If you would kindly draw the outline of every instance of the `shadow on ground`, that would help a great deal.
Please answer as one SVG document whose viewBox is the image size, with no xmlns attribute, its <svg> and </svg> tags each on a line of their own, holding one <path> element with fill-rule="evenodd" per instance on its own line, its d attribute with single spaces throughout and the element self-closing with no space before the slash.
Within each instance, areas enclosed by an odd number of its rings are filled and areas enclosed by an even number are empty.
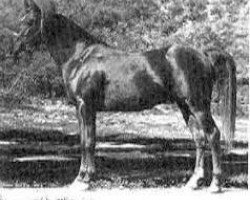
<svg viewBox="0 0 250 200">
<path fill-rule="evenodd" d="M 127 133 L 120 134 L 116 134 L 105 137 L 98 137 L 98 143 L 96 153 L 96 158 L 97 172 L 96 181 L 91 183 L 92 187 L 97 188 L 107 188 L 122 187 L 131 188 L 180 186 L 186 183 L 191 176 L 195 161 L 195 150 L 193 141 L 188 139 L 175 139 L 147 138 Z M 71 183 L 77 175 L 80 163 L 80 156 L 79 137 L 76 135 L 63 135 L 60 131 L 22 130 L 8 130 L 0 131 L 0 178 L 5 187 L 35 187 L 46 186 L 50 187 L 63 186 Z M 248 188 L 248 156 L 246 152 L 245 154 L 223 154 L 223 170 L 226 177 L 224 187 L 230 187 L 234 186 Z M 211 179 L 211 159 L 207 150 L 206 162 L 208 179 L 206 183 L 207 185 Z M 248 149 L 248 143 L 236 143 L 234 147 L 242 149 Z"/>
</svg>

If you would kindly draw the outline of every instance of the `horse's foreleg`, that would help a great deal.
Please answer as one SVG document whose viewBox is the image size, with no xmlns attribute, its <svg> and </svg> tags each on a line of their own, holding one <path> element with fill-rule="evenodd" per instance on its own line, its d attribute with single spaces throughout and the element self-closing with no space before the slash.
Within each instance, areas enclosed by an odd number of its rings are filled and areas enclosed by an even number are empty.
<svg viewBox="0 0 250 200">
<path fill-rule="evenodd" d="M 95 122 L 96 114 L 94 110 L 90 109 L 88 109 L 88 113 L 86 116 L 86 128 L 84 134 L 85 149 L 86 161 L 81 164 L 82 166 L 82 164 L 86 165 L 86 169 L 85 175 L 84 178 L 84 182 L 88 182 L 93 179 L 93 177 L 95 173 L 95 145 L 96 141 L 95 134 L 96 129 Z M 83 167 L 84 168 L 85 170 L 85 167 Z"/>
<path fill-rule="evenodd" d="M 72 185 L 78 187 L 80 187 L 80 189 L 84 189 L 83 183 L 84 184 L 85 184 L 89 182 L 95 172 L 95 163 L 94 159 L 95 143 L 95 118 L 96 114 L 92 108 L 91 110 L 91 107 L 86 105 L 84 101 L 80 98 L 78 98 L 77 101 L 77 106 L 76 108 L 79 124 L 81 148 L 81 160 L 80 169 L 77 177 Z"/>
</svg>

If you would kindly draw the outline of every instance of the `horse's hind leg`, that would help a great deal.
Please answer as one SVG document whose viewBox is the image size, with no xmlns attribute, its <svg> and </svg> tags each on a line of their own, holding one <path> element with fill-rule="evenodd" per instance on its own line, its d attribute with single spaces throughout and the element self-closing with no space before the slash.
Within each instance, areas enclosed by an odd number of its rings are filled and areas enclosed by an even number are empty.
<svg viewBox="0 0 250 200">
<path fill-rule="evenodd" d="M 210 109 L 205 109 L 207 110 L 200 112 L 198 112 L 194 115 L 196 115 L 200 124 L 207 140 L 210 146 L 212 155 L 213 173 L 213 177 L 212 182 L 209 189 L 212 192 L 220 192 L 221 190 L 221 180 L 222 176 L 221 163 L 221 156 L 220 137 L 220 132 L 215 123 L 213 119 L 211 114 Z"/>
<path fill-rule="evenodd" d="M 210 190 L 214 192 L 219 192 L 221 189 L 221 164 L 220 157 L 221 153 L 220 142 L 220 133 L 212 117 L 209 107 L 203 106 L 203 109 L 199 109 L 195 106 L 184 104 L 180 107 L 184 117 L 194 137 L 195 142 L 196 146 L 196 163 L 194 173 L 186 186 L 195 189 L 200 187 L 199 183 L 204 177 L 204 160 L 205 144 L 207 140 L 211 147 L 213 167 L 213 178 L 212 182 L 210 186 Z"/>
<path fill-rule="evenodd" d="M 209 190 L 212 192 L 220 192 L 221 190 L 222 179 L 221 160 L 221 155 L 220 136 L 220 132 L 213 119 L 210 112 L 208 113 L 207 113 L 202 122 L 204 131 L 206 135 L 207 141 L 209 142 L 211 149 L 212 158 L 213 168 L 213 177 Z"/>
<path fill-rule="evenodd" d="M 203 132 L 198 113 L 193 113 L 190 108 L 188 104 L 184 101 L 178 101 L 177 103 L 183 115 L 184 119 L 190 130 L 190 131 L 193 135 L 195 143 L 196 149 L 196 159 L 194 173 L 190 180 L 188 182 L 186 186 L 187 188 L 196 189 L 200 188 L 204 180 L 204 162 L 205 142 L 205 136 Z"/>
</svg>

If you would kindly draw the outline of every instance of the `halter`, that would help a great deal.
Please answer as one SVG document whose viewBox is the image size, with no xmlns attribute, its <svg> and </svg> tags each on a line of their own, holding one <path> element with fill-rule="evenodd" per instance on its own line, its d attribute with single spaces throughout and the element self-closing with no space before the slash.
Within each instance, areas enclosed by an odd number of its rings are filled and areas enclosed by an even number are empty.
<svg viewBox="0 0 250 200">
<path fill-rule="evenodd" d="M 37 37 L 38 34 L 41 34 L 41 45 L 43 42 L 43 37 L 44 39 L 43 34 L 44 36 L 43 31 L 43 29 L 44 17 L 42 12 L 41 15 L 40 25 L 39 29 L 33 34 L 34 35 L 30 37 L 24 42 L 27 43 L 28 43 L 36 37 Z M 21 35 L 19 35 L 17 40 L 25 34 L 25 31 L 27 34 L 27 30 L 28 31 L 33 27 L 31 27 L 21 33 L 19 34 Z M 21 22 L 25 21 L 25 19 L 29 13 L 27 13 L 27 14 L 23 16 L 20 20 Z"/>
<path fill-rule="evenodd" d="M 22 51 L 23 45 L 26 46 L 30 41 L 34 39 L 40 34 L 41 34 L 41 42 L 40 40 L 41 46 L 44 42 L 43 32 L 42 29 L 42 25 L 40 25 L 39 29 L 31 36 L 28 37 L 25 35 L 32 27 L 30 27 L 27 29 L 21 32 L 17 38 L 16 43 L 20 42 L 18 46 L 17 50 L 14 51 L 14 58 L 17 59 L 19 53 Z M 25 38 L 26 36 L 26 39 L 23 38 Z M 42 21 L 41 22 L 42 24 Z"/>
</svg>

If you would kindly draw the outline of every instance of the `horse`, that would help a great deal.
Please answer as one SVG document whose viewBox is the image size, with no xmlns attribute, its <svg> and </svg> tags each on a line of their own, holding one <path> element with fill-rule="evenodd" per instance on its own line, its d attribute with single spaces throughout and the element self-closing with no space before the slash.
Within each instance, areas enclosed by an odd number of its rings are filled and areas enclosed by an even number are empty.
<svg viewBox="0 0 250 200">
<path fill-rule="evenodd" d="M 204 162 L 205 146 L 208 141 L 211 149 L 213 169 L 210 190 L 216 192 L 221 191 L 222 181 L 220 132 L 212 116 L 210 108 L 213 88 L 217 81 L 222 79 L 225 84 L 218 84 L 229 89 L 223 90 L 225 98 L 224 132 L 228 142 L 232 142 L 235 126 L 235 113 L 236 91 L 235 64 L 231 56 L 223 51 L 209 49 L 199 50 L 189 46 L 177 44 L 171 44 L 163 48 L 142 52 L 125 52 L 111 46 L 93 36 L 74 22 L 61 14 L 57 13 L 55 7 L 46 6 L 36 3 L 40 0 L 24 0 L 26 13 L 22 20 L 22 27 L 17 39 L 17 44 L 13 52 L 15 56 L 28 49 L 36 50 L 42 44 L 46 46 L 50 54 L 56 63 L 61 69 L 68 100 L 75 105 L 79 125 L 81 149 L 81 162 L 79 172 L 71 186 L 87 189 L 90 181 L 94 179 L 95 171 L 96 118 L 96 113 L 100 111 L 140 111 L 144 109 L 149 109 L 160 103 L 176 103 L 179 108 L 188 127 L 194 138 L 196 149 L 196 159 L 194 173 L 185 186 L 192 189 L 202 188 L 200 182 L 204 181 Z"/>
</svg>

